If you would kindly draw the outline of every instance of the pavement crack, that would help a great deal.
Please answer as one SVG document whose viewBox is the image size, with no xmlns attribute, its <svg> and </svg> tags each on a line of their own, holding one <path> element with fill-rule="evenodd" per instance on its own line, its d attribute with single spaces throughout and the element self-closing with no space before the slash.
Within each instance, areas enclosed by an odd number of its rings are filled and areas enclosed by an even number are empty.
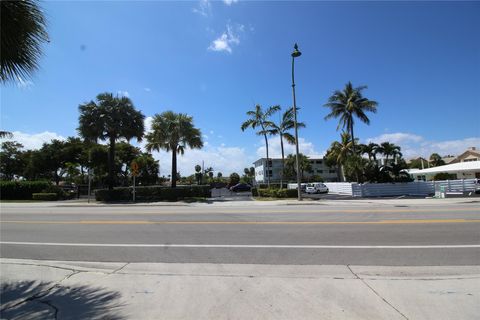
<svg viewBox="0 0 480 320">
<path fill-rule="evenodd" d="M 116 269 L 109 274 L 115 274 L 123 269 L 128 265 L 131 263 L 129 262 L 126 263 L 122 266 Z"/>
<path fill-rule="evenodd" d="M 403 318 L 408 320 L 408 317 L 404 314 L 398 309 L 389 302 L 383 297 L 372 287 L 362 278 L 357 275 L 351 268 L 350 265 L 347 265 L 347 267 L 351 273 L 355 276 L 355 278 L 359 280 L 367 287 L 377 296 L 381 299 L 389 306 L 394 309 L 397 313 L 403 317 Z"/>
</svg>

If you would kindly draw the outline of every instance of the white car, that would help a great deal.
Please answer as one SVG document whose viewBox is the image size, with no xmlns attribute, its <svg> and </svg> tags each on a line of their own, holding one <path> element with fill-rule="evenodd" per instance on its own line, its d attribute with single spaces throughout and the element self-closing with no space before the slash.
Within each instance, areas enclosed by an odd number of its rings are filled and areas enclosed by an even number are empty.
<svg viewBox="0 0 480 320">
<path fill-rule="evenodd" d="M 328 187 L 325 184 L 321 183 L 308 183 L 306 187 L 306 193 L 312 194 L 319 193 L 328 193 L 329 191 Z"/>
</svg>

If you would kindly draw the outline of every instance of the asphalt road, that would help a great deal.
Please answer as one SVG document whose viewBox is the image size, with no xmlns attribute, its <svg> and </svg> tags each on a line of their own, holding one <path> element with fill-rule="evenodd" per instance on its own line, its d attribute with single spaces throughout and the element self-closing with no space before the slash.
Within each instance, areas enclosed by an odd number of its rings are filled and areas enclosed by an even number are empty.
<svg viewBox="0 0 480 320">
<path fill-rule="evenodd" d="M 209 205 L 175 206 L 48 206 L 41 204 L 10 204 L 1 206 L 0 246 L 1 258 L 120 262 L 153 262 L 271 264 L 380 265 L 480 265 L 480 216 L 478 203 L 448 204 L 421 206 L 396 204 L 391 206 L 386 199 L 382 205 L 374 202 L 360 206 L 343 205 L 278 205 L 260 206 L 248 203 L 233 206 Z"/>
</svg>

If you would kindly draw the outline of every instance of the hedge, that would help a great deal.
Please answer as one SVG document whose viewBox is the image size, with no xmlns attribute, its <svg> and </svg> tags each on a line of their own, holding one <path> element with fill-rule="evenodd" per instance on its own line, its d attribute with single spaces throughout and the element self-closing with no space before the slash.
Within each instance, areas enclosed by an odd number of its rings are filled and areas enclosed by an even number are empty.
<svg viewBox="0 0 480 320">
<path fill-rule="evenodd" d="M 186 198 L 195 197 L 202 197 L 204 198 L 211 197 L 211 191 L 210 186 L 206 185 L 197 186 L 193 185 L 191 186 L 178 186 L 174 188 L 159 186 L 154 186 L 136 187 L 136 201 L 175 201 Z M 131 201 L 133 197 L 132 198 L 133 187 L 123 187 L 121 188 L 116 188 L 112 190 L 104 189 L 95 190 L 95 197 L 97 201 L 111 202 L 112 201 Z"/>
<path fill-rule="evenodd" d="M 58 200 L 58 196 L 57 193 L 33 193 L 32 195 L 32 199 L 35 200 L 50 201 L 54 201 Z"/>
<path fill-rule="evenodd" d="M 283 198 L 293 198 L 297 197 L 298 194 L 296 189 L 279 189 L 272 188 L 268 189 L 259 189 L 257 190 L 258 194 L 258 196 L 262 197 Z"/>
<path fill-rule="evenodd" d="M 0 181 L 0 199 L 5 200 L 32 200 L 32 193 L 40 193 L 47 189 L 51 184 L 47 181 Z"/>
</svg>

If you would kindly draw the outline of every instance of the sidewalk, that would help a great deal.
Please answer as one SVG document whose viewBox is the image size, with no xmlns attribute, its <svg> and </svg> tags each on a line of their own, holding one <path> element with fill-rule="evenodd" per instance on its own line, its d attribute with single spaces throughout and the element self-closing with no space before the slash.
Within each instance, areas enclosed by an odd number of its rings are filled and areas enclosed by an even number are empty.
<svg viewBox="0 0 480 320">
<path fill-rule="evenodd" d="M 477 319 L 480 312 L 480 267 L 401 267 L 258 265 L 196 264 L 66 262 L 1 259 L 2 305 L 0 319 L 163 319 Z"/>
</svg>

